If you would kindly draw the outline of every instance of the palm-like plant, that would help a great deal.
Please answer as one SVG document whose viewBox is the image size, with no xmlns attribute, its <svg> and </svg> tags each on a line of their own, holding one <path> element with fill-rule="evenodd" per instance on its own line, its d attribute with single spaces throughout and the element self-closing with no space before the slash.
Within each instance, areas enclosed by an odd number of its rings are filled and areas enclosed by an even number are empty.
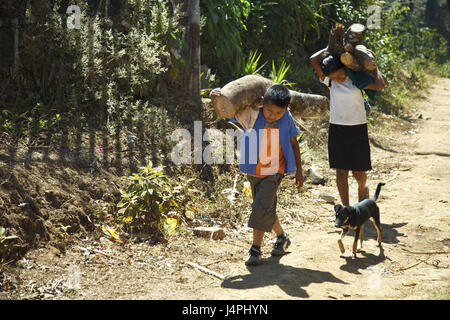
<svg viewBox="0 0 450 320">
<path fill-rule="evenodd" d="M 275 64 L 274 60 L 272 60 L 272 71 L 270 77 L 273 82 L 279 84 L 284 84 L 290 86 L 294 85 L 295 84 L 288 81 L 289 80 L 284 79 L 287 72 L 290 68 L 290 65 L 287 65 L 286 61 L 283 59 L 281 64 L 279 68 L 276 67 Z"/>
<path fill-rule="evenodd" d="M 254 50 L 256 51 L 251 51 L 247 60 L 244 67 L 244 74 L 247 75 L 252 74 L 256 74 L 265 66 L 267 62 L 263 63 L 262 65 L 258 67 L 258 63 L 262 55 L 260 52 L 258 56 L 258 50 Z"/>
</svg>

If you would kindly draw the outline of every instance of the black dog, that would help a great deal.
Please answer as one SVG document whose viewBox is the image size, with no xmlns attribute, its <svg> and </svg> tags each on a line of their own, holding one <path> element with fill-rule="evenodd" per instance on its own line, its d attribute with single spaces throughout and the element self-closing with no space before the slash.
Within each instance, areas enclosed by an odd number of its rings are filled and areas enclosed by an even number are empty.
<svg viewBox="0 0 450 320">
<path fill-rule="evenodd" d="M 355 231 L 351 257 L 356 257 L 356 251 L 362 248 L 363 234 L 363 224 L 371 218 L 377 232 L 377 246 L 381 246 L 381 229 L 379 208 L 376 203 L 376 201 L 379 195 L 381 188 L 386 183 L 379 183 L 374 196 L 372 199 L 366 199 L 352 206 L 335 205 L 334 209 L 336 213 L 336 217 L 335 226 L 343 229 L 341 237 L 338 241 L 338 243 L 341 253 L 345 253 L 345 249 L 343 245 L 342 240 L 349 230 L 349 228 Z M 357 240 L 359 236 L 360 241 L 360 245 L 357 249 Z"/>
</svg>

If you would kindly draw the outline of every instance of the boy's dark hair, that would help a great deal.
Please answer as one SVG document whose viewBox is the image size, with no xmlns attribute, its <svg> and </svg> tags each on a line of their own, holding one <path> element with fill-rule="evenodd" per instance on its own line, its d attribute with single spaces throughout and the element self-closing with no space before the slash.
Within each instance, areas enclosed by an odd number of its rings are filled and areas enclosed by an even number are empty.
<svg viewBox="0 0 450 320">
<path fill-rule="evenodd" d="M 323 60 L 321 64 L 321 68 L 325 76 L 327 76 L 333 72 L 334 72 L 343 67 L 345 67 L 344 66 L 340 60 L 339 56 L 336 56 L 330 55 Z"/>
<path fill-rule="evenodd" d="M 274 84 L 267 90 L 264 96 L 264 100 L 265 102 L 269 102 L 279 107 L 283 108 L 287 108 L 289 104 L 291 99 L 291 95 L 289 89 L 282 85 L 276 84 Z"/>
</svg>

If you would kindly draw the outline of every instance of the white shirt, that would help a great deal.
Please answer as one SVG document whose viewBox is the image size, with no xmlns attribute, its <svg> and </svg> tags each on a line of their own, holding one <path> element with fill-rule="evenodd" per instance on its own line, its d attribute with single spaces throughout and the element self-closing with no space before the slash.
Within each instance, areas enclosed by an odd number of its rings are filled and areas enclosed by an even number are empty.
<svg viewBox="0 0 450 320">
<path fill-rule="evenodd" d="M 322 82 L 327 85 L 331 83 L 330 92 L 330 123 L 340 125 L 358 125 L 367 123 L 366 112 L 364 105 L 364 99 L 361 90 L 354 86 L 351 80 L 347 77 L 345 81 L 341 83 L 335 82 L 326 77 Z"/>
</svg>

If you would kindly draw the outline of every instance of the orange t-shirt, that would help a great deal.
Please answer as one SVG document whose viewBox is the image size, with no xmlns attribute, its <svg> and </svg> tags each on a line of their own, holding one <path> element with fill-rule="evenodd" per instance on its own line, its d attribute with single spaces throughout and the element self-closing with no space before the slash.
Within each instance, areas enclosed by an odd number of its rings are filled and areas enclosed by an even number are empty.
<svg viewBox="0 0 450 320">
<path fill-rule="evenodd" d="M 267 123 L 262 133 L 257 164 L 255 174 L 249 174 L 257 177 L 264 177 L 278 173 L 283 174 L 285 173 L 285 160 L 281 144 L 279 130 L 277 127 L 268 127 Z"/>
</svg>

